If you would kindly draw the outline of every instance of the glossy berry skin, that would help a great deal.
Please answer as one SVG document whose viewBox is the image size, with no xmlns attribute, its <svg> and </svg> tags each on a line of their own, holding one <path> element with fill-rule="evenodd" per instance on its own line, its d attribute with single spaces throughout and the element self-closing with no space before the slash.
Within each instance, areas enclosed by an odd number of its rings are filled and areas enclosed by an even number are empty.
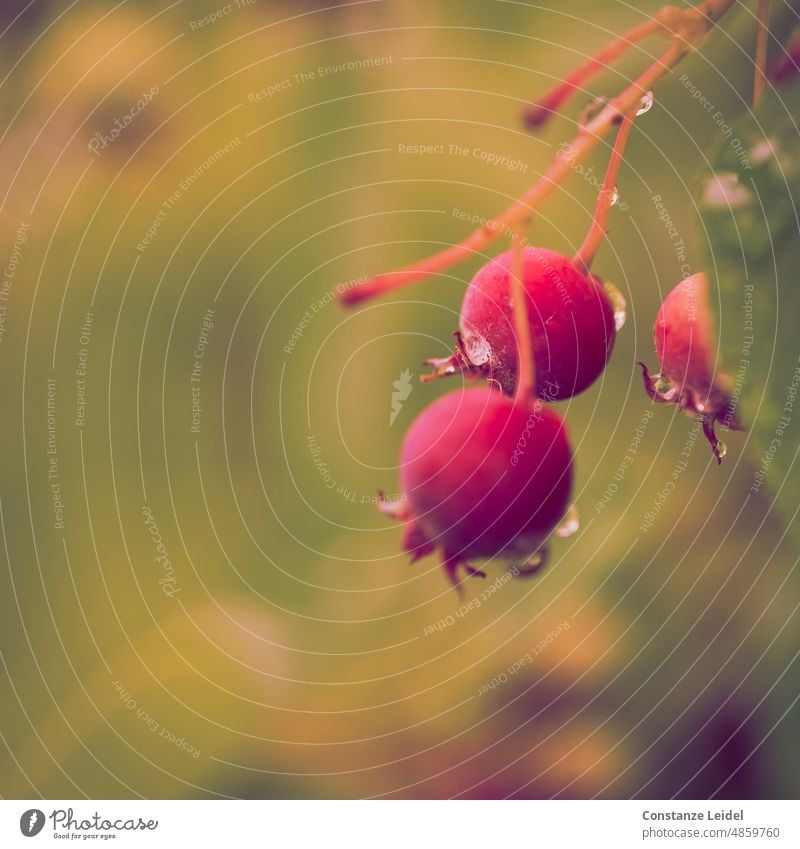
<svg viewBox="0 0 800 849">
<path fill-rule="evenodd" d="M 702 416 L 704 430 L 717 460 L 721 462 L 722 456 L 714 430 L 715 423 L 720 420 L 728 427 L 735 430 L 744 429 L 736 417 L 730 394 L 730 380 L 719 368 L 716 339 L 713 319 L 709 303 L 709 282 L 705 273 L 698 273 L 685 279 L 670 292 L 662 304 L 653 329 L 653 338 L 661 370 L 659 375 L 650 376 L 646 367 L 642 364 L 646 390 L 656 402 L 677 404 L 690 414 Z M 659 389 L 659 384 L 667 383 L 669 387 L 666 391 Z"/>
<path fill-rule="evenodd" d="M 594 276 L 581 274 L 567 257 L 548 249 L 528 247 L 524 249 L 523 276 L 534 355 L 536 380 L 535 394 L 548 400 L 567 399 L 587 389 L 603 371 L 612 353 L 616 336 L 614 309 L 601 281 Z M 461 310 L 459 348 L 451 359 L 428 361 L 438 369 L 435 376 L 462 371 L 497 381 L 508 395 L 513 394 L 516 381 L 517 363 L 511 284 L 512 251 L 496 257 L 480 269 L 467 289 Z"/>
<path fill-rule="evenodd" d="M 443 565 L 453 584 L 458 584 L 457 571 L 460 564 L 471 574 L 480 574 L 467 563 L 471 558 L 527 558 L 541 548 L 568 510 L 572 484 L 572 455 L 565 426 L 557 414 L 536 401 L 522 406 L 490 387 L 470 387 L 447 394 L 433 403 L 414 420 L 403 442 L 400 460 L 400 478 L 406 501 L 384 507 L 384 511 L 406 522 L 404 548 L 415 560 L 439 548 L 443 551 Z"/>
<path fill-rule="evenodd" d="M 708 281 L 705 274 L 699 273 L 684 280 L 667 295 L 659 311 L 653 330 L 653 338 L 662 375 L 670 380 L 684 392 L 690 392 L 701 404 L 715 393 L 716 345 L 708 300 Z"/>
</svg>

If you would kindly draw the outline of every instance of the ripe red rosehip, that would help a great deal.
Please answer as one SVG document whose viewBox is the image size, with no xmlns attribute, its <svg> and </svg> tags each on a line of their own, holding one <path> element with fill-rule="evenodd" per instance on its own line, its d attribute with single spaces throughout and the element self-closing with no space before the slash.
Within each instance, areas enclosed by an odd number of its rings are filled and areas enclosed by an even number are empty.
<svg viewBox="0 0 800 849">
<path fill-rule="evenodd" d="M 717 440 L 714 428 L 716 421 L 721 420 L 726 427 L 735 430 L 743 430 L 731 398 L 730 378 L 720 371 L 714 325 L 708 299 L 709 280 L 704 273 L 698 273 L 685 279 L 667 295 L 658 314 L 654 327 L 653 336 L 661 371 L 658 375 L 649 375 L 647 367 L 641 363 L 646 391 L 657 402 L 678 405 L 691 415 L 701 415 L 704 431 L 719 464 L 724 456 L 725 446 Z"/>
<path fill-rule="evenodd" d="M 400 460 L 400 478 L 405 501 L 381 504 L 383 511 L 407 523 L 402 547 L 412 555 L 412 562 L 440 548 L 443 553 L 443 566 L 452 583 L 458 584 L 457 568 L 462 565 L 469 574 L 484 574 L 467 564 L 470 559 L 502 558 L 523 561 L 542 549 L 568 509 L 572 485 L 572 454 L 563 420 L 537 400 L 521 405 L 489 387 L 472 387 L 452 392 L 438 399 L 415 419 L 404 439 Z"/>
<path fill-rule="evenodd" d="M 601 281 L 595 275 L 582 275 L 567 257 L 547 249 L 527 247 L 524 251 L 523 276 L 533 348 L 536 379 L 535 394 L 550 400 L 568 399 L 588 388 L 603 371 L 613 350 L 616 335 L 615 309 Z M 473 377 L 490 378 L 498 382 L 506 394 L 513 394 L 517 375 L 517 359 L 511 286 L 512 251 L 494 258 L 478 271 L 467 290 L 461 310 L 458 347 L 453 357 L 426 361 L 436 368 L 428 380 L 462 371 Z"/>
</svg>

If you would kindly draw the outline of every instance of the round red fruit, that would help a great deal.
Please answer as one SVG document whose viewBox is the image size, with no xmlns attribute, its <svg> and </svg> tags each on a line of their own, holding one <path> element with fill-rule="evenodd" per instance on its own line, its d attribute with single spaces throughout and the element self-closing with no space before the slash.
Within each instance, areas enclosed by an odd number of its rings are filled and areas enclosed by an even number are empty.
<svg viewBox="0 0 800 849">
<path fill-rule="evenodd" d="M 403 443 L 400 461 L 400 477 L 405 500 L 399 504 L 384 505 L 385 511 L 406 522 L 404 547 L 415 559 L 441 548 L 444 568 L 453 582 L 458 584 L 457 569 L 462 565 L 470 575 L 478 572 L 467 564 L 470 559 L 502 558 L 524 561 L 542 548 L 568 509 L 572 485 L 572 455 L 565 426 L 559 416 L 536 400 L 522 405 L 488 387 L 472 387 L 449 393 L 430 405 L 412 424 Z"/>
<path fill-rule="evenodd" d="M 737 418 L 731 395 L 730 378 L 720 368 L 713 317 L 709 303 L 709 282 L 706 273 L 697 273 L 680 282 L 666 297 L 660 309 L 653 330 L 653 336 L 661 374 L 651 376 L 642 364 L 646 388 L 656 402 L 677 404 L 690 414 L 701 415 L 705 434 L 719 463 L 724 455 L 724 445 L 717 440 L 714 430 L 715 423 L 720 419 L 729 429 L 740 430 L 744 428 Z"/>
<path fill-rule="evenodd" d="M 572 397 L 588 388 L 602 373 L 612 353 L 616 337 L 615 310 L 602 282 L 595 275 L 582 275 L 567 257 L 548 249 L 529 247 L 524 249 L 523 278 L 533 348 L 536 379 L 535 394 L 548 400 L 560 400 Z M 511 286 L 512 252 L 506 252 L 492 259 L 476 274 L 466 292 L 461 311 L 459 345 L 453 357 L 446 360 L 429 360 L 437 368 L 434 377 L 462 371 L 497 381 L 507 394 L 513 394 L 517 375 L 517 359 Z"/>
</svg>

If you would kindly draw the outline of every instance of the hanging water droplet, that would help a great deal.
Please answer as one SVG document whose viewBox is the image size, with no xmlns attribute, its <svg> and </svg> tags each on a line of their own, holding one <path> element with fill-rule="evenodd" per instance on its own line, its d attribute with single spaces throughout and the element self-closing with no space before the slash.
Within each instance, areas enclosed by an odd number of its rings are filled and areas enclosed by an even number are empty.
<svg viewBox="0 0 800 849">
<path fill-rule="evenodd" d="M 588 124 L 608 105 L 608 99 L 605 97 L 598 97 L 588 103 L 584 108 L 579 117 L 578 121 L 580 129 L 585 129 Z"/>
<path fill-rule="evenodd" d="M 615 186 L 611 193 L 610 200 L 610 204 L 612 207 L 618 205 L 620 201 L 620 195 L 616 186 Z"/>
<path fill-rule="evenodd" d="M 560 538 L 568 538 L 577 533 L 580 527 L 580 519 L 577 507 L 574 503 L 568 510 L 562 522 L 555 530 L 555 535 Z"/>
<path fill-rule="evenodd" d="M 640 108 L 636 113 L 636 117 L 646 114 L 652 108 L 654 101 L 654 96 L 652 91 L 648 91 L 642 96 Z"/>
<path fill-rule="evenodd" d="M 619 289 L 612 283 L 608 281 L 603 281 L 603 285 L 612 307 L 614 314 L 615 327 L 617 331 L 621 330 L 626 321 L 627 311 L 627 305 L 625 297 Z"/>
<path fill-rule="evenodd" d="M 728 447 L 727 447 L 726 443 L 721 440 L 717 440 L 717 454 L 720 460 L 725 457 L 728 451 Z"/>
<path fill-rule="evenodd" d="M 674 384 L 666 377 L 661 375 L 656 375 L 657 380 L 655 386 L 655 391 L 662 395 L 666 395 L 674 390 L 675 388 Z"/>
<path fill-rule="evenodd" d="M 549 550 L 546 545 L 539 549 L 525 561 L 520 565 L 513 567 L 512 572 L 518 577 L 528 577 L 538 573 L 544 568 L 548 559 Z"/>
</svg>

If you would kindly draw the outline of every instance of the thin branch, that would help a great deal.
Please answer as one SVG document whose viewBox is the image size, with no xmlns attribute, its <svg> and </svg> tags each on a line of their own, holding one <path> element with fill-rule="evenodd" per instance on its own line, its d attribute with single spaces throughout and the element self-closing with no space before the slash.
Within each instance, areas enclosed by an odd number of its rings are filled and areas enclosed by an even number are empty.
<svg viewBox="0 0 800 849">
<path fill-rule="evenodd" d="M 573 264 L 583 274 L 588 274 L 600 246 L 608 233 L 609 226 L 610 210 L 616 201 L 617 195 L 616 185 L 625 149 L 633 124 L 637 110 L 622 116 L 622 124 L 619 128 L 601 190 L 598 196 L 595 212 L 591 226 L 579 250 L 573 259 Z"/>
<path fill-rule="evenodd" d="M 618 38 L 604 46 L 597 54 L 577 69 L 524 111 L 523 118 L 526 124 L 533 129 L 539 129 L 577 92 L 581 90 L 587 82 L 622 56 L 630 47 L 652 35 L 665 32 L 660 19 L 656 16 L 630 30 Z"/>
<path fill-rule="evenodd" d="M 677 23 L 672 27 L 676 37 L 660 57 L 580 131 L 568 147 L 569 156 L 558 155 L 543 175 L 525 194 L 495 218 L 477 229 L 461 242 L 398 271 L 377 275 L 343 292 L 339 298 L 343 304 L 352 305 L 432 276 L 482 251 L 503 235 L 510 235 L 516 222 L 530 216 L 547 197 L 554 191 L 576 166 L 582 163 L 599 143 L 618 124 L 620 114 L 626 114 L 639 104 L 642 92 L 651 90 L 688 54 L 699 46 L 715 23 L 737 0 L 706 0 L 698 6 L 680 13 L 680 27 Z"/>
</svg>

